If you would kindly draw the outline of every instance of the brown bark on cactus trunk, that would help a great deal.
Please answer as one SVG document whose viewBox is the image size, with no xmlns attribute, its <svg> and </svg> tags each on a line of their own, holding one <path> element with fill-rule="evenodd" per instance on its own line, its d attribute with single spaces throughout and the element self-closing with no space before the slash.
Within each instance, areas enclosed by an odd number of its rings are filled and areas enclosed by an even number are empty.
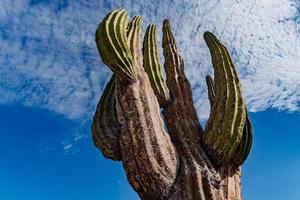
<svg viewBox="0 0 300 200">
<path fill-rule="evenodd" d="M 191 86 L 184 73 L 184 64 L 179 52 L 168 21 L 164 20 L 163 31 L 163 46 L 165 61 L 166 82 L 155 82 L 161 79 L 158 53 L 156 47 L 155 28 L 152 24 L 146 35 L 148 40 L 144 45 L 144 56 L 142 51 L 141 38 L 141 17 L 135 17 L 126 29 L 127 24 L 120 24 L 126 21 L 127 16 L 125 10 L 115 10 L 107 16 L 99 26 L 96 35 L 96 41 L 102 60 L 115 72 L 115 78 L 108 85 L 109 89 L 100 102 L 94 118 L 92 131 L 95 144 L 107 158 L 122 161 L 129 182 L 142 200 L 242 200 L 241 191 L 241 165 L 248 155 L 252 139 L 251 125 L 248 117 L 245 132 L 247 137 L 241 137 L 240 132 L 233 134 L 229 132 L 219 143 L 223 141 L 227 148 L 212 146 L 205 141 L 203 130 L 199 122 L 193 102 Z M 219 69 L 218 76 L 227 76 L 228 74 L 235 78 L 236 85 L 232 82 L 234 90 L 230 90 L 239 101 L 231 102 L 237 112 L 240 108 L 245 114 L 237 77 L 234 77 L 236 73 L 226 50 L 213 34 L 207 33 L 215 67 Z M 210 124 L 210 142 L 222 127 L 222 123 L 218 121 L 219 127 Z M 218 94 L 220 87 L 220 80 L 216 79 L 218 86 L 216 93 L 214 91 L 212 78 L 209 85 L 211 94 Z M 225 150 L 234 154 L 233 158 L 229 157 L 223 158 L 219 156 Z M 234 155 L 236 149 L 230 149 L 230 144 L 243 150 Z M 143 57 L 147 60 L 147 71 L 144 70 Z M 210 97 L 212 105 L 216 105 L 215 96 Z M 117 121 L 109 121 L 117 115 Z M 238 126 L 244 127 L 240 119 Z M 114 123 L 116 128 L 108 128 Z M 217 114 L 223 115 L 224 110 Z M 233 123 L 236 119 L 229 119 Z M 127 38 L 124 36 L 127 29 Z M 115 101 L 110 101 L 113 96 Z M 118 52 L 121 48 L 123 52 Z M 222 109 L 222 104 L 218 104 Z M 243 138 L 242 143 L 239 138 Z M 109 109 L 105 110 L 106 105 Z"/>
<path fill-rule="evenodd" d="M 121 144 L 122 160 L 129 182 L 138 193 L 142 200 L 158 200 L 162 199 L 175 200 L 241 200 L 241 180 L 240 167 L 230 164 L 218 167 L 211 163 L 209 159 L 201 148 L 198 135 L 201 129 L 196 132 L 188 132 L 198 127 L 197 123 L 192 123 L 194 119 L 188 112 L 182 112 L 178 109 L 180 102 L 179 100 L 174 101 L 167 106 L 163 112 L 168 131 L 172 139 L 172 144 L 167 133 L 163 131 L 158 134 L 153 129 L 162 129 L 163 124 L 159 119 L 159 109 L 157 100 L 153 96 L 153 92 L 151 88 L 147 76 L 141 81 L 137 80 L 132 83 L 127 84 L 120 81 L 117 87 L 118 100 L 117 107 L 120 122 L 122 127 Z M 146 109 L 150 116 L 145 113 L 145 106 L 150 106 Z"/>
</svg>

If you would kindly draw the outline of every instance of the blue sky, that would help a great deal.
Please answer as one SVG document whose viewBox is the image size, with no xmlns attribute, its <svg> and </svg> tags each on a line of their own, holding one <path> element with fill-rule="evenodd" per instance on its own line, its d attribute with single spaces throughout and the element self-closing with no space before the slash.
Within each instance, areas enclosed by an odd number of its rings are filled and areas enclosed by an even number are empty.
<svg viewBox="0 0 300 200">
<path fill-rule="evenodd" d="M 62 140 L 61 135 L 72 131 L 77 126 L 75 122 L 45 110 L 25 107 L 17 104 L 0 105 L 1 132 L 0 137 L 0 155 L 1 159 L 0 172 L 0 198 L 7 200 L 54 200 L 93 200 L 100 199 L 113 200 L 130 199 L 139 199 L 128 183 L 120 163 L 105 159 L 94 146 L 90 137 L 78 141 L 74 151 L 66 153 L 60 144 Z M 299 189 L 300 143 L 300 114 L 280 112 L 272 110 L 250 114 L 254 127 L 254 141 L 251 153 L 243 168 L 243 192 L 245 200 L 298 200 L 300 193 Z M 90 135 L 88 125 L 80 130 Z"/>
<path fill-rule="evenodd" d="M 245 200 L 298 200 L 300 195 L 299 188 L 300 146 L 300 41 L 299 4 L 296 0 L 237 1 L 199 0 L 179 1 L 109 0 L 90 1 L 84 0 L 65 1 L 31 0 L 2 0 L 0 6 L 0 159 L 0 199 L 9 200 L 40 200 L 55 199 L 59 200 L 130 199 L 138 199 L 127 182 L 121 164 L 105 159 L 93 145 L 91 140 L 90 125 L 94 111 L 103 89 L 110 76 L 110 72 L 100 60 L 94 41 L 94 32 L 99 22 L 112 8 L 126 8 L 131 16 L 144 15 L 144 31 L 147 24 L 154 21 L 160 29 L 163 18 L 169 18 L 185 62 L 186 73 L 193 87 L 193 97 L 201 122 L 205 123 L 209 113 L 209 106 L 205 82 L 205 75 L 213 73 L 209 53 L 202 36 L 204 31 L 208 30 L 217 34 L 229 49 L 241 79 L 244 94 L 254 127 L 254 144 L 249 158 L 243 168 L 243 189 Z"/>
</svg>

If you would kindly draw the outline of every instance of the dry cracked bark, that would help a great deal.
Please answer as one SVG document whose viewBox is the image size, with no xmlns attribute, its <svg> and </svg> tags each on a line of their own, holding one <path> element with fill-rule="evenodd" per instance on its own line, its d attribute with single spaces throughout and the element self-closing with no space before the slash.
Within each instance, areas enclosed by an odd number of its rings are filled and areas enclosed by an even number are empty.
<svg viewBox="0 0 300 200">
<path fill-rule="evenodd" d="M 143 200 L 241 200 L 241 166 L 249 154 L 252 140 L 252 131 L 250 122 L 241 92 L 241 88 L 237 74 L 227 49 L 212 33 L 206 32 L 204 38 L 211 52 L 213 65 L 215 70 L 214 79 L 207 77 L 208 92 L 211 105 L 211 113 L 204 131 L 200 124 L 193 102 L 191 86 L 184 73 L 184 64 L 178 49 L 168 19 L 163 22 L 163 52 L 165 59 L 164 67 L 166 74 L 166 82 L 163 77 L 157 45 L 156 27 L 153 23 L 148 27 L 142 44 L 141 31 L 142 19 L 139 15 L 129 22 L 126 10 L 114 10 L 106 16 L 100 24 L 96 32 L 96 43 L 102 60 L 114 73 L 101 98 L 94 117 L 92 129 L 94 143 L 102 152 L 105 157 L 122 162 L 129 182 Z"/>
</svg>

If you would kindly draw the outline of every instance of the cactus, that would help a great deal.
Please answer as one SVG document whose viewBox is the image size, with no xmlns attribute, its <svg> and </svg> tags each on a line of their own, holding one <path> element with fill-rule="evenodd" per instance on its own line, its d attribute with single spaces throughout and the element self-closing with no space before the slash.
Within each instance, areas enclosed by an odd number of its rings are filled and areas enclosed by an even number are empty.
<svg viewBox="0 0 300 200">
<path fill-rule="evenodd" d="M 210 115 L 204 132 L 199 122 L 196 110 L 193 103 L 191 86 L 184 73 L 184 63 L 179 51 L 168 20 L 164 20 L 162 46 L 165 60 L 164 65 L 166 77 L 164 81 L 162 66 L 159 61 L 157 42 L 157 29 L 154 24 L 150 24 L 146 31 L 143 44 L 141 38 L 142 17 L 136 15 L 130 23 L 125 10 L 114 10 L 105 17 L 98 27 L 96 34 L 96 41 L 101 60 L 114 72 L 103 93 L 94 116 L 92 129 L 94 143 L 102 152 L 105 157 L 122 161 L 129 182 L 142 199 L 149 200 L 158 200 L 162 199 L 175 200 L 241 200 L 240 173 L 240 167 L 244 162 L 249 154 L 252 142 L 252 127 L 242 95 L 239 79 L 228 51 L 215 35 L 209 32 L 204 33 L 204 38 L 211 52 L 214 70 L 215 81 L 209 75 L 206 78 L 211 109 Z"/>
</svg>

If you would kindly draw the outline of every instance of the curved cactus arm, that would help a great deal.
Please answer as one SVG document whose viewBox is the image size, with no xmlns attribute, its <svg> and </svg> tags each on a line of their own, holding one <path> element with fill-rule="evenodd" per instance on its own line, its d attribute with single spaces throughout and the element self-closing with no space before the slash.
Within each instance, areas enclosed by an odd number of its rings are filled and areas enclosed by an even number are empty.
<svg viewBox="0 0 300 200">
<path fill-rule="evenodd" d="M 120 125 L 118 121 L 116 109 L 115 88 L 115 75 L 113 75 L 105 88 L 95 113 L 92 126 L 92 131 L 94 144 L 100 149 L 104 156 L 110 159 L 115 160 L 121 160 L 121 156 L 119 140 L 121 133 Z"/>
<path fill-rule="evenodd" d="M 128 25 L 128 13 L 124 10 L 114 10 L 113 12 L 109 13 L 99 25 L 96 34 L 96 42 L 99 53 L 102 60 L 112 71 L 125 78 L 134 79 L 135 75 L 136 75 L 133 63 L 132 55 L 129 46 L 127 42 L 126 33 L 126 29 Z"/>
<path fill-rule="evenodd" d="M 204 38 L 210 50 L 212 58 L 213 66 L 215 70 L 215 92 L 216 96 L 212 108 L 210 116 L 207 123 L 203 140 L 203 144 L 211 158 L 217 163 L 228 162 L 232 157 L 232 155 L 235 151 L 241 140 L 246 117 L 245 105 L 241 93 L 241 88 L 237 74 L 229 54 L 227 50 L 213 34 L 209 32 L 205 32 Z"/>
<path fill-rule="evenodd" d="M 144 62 L 144 67 L 146 72 L 148 76 L 152 87 L 160 105 L 162 107 L 166 106 L 170 98 L 169 92 L 162 74 L 162 67 L 159 60 L 159 56 L 157 44 L 157 28 L 154 24 L 150 24 L 147 29 L 144 37 L 143 52 Z"/>
<path fill-rule="evenodd" d="M 211 76 L 207 75 L 206 78 L 207 87 L 208 91 L 208 97 L 210 102 L 211 108 L 212 108 L 215 96 L 214 84 L 213 80 Z"/>
<path fill-rule="evenodd" d="M 244 163 L 248 156 L 249 155 L 252 144 L 253 137 L 252 128 L 251 122 L 249 118 L 248 113 L 246 113 L 246 120 L 245 125 L 243 131 L 243 136 L 240 143 L 235 152 L 232 159 L 234 163 L 238 164 L 236 165 L 241 165 Z"/>
</svg>

